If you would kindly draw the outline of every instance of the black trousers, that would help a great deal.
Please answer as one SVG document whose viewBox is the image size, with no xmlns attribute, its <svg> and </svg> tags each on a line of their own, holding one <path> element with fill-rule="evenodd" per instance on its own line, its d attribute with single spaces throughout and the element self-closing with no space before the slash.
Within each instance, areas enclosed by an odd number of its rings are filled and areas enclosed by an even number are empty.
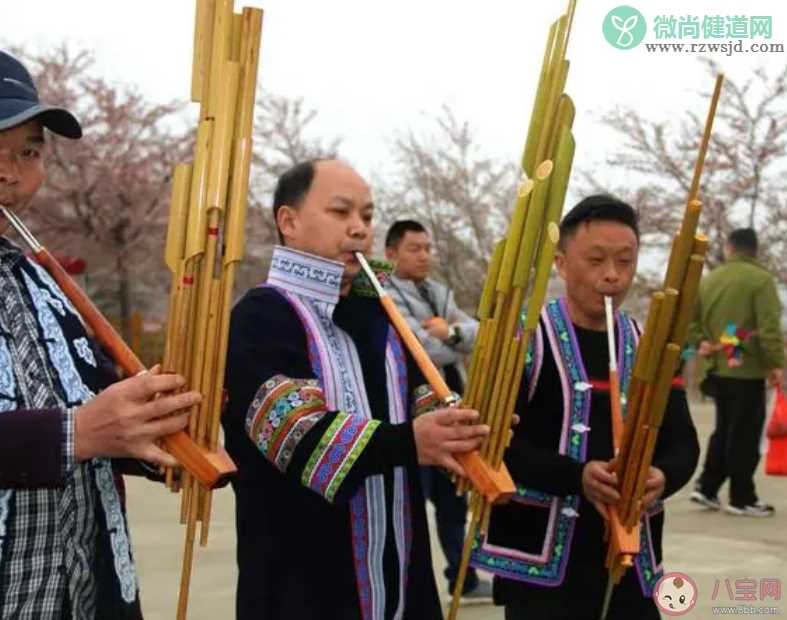
<svg viewBox="0 0 787 620">
<path fill-rule="evenodd" d="M 730 503 L 738 508 L 758 502 L 753 479 L 754 474 L 760 459 L 760 443 L 765 417 L 765 379 L 737 379 L 712 376 L 713 395 L 716 406 L 716 427 L 709 439 L 703 471 L 699 480 L 699 491 L 710 497 L 716 496 L 720 487 L 726 479 L 730 480 Z"/>
<path fill-rule="evenodd" d="M 569 600 L 562 605 L 556 605 L 547 607 L 528 605 L 525 602 L 505 605 L 504 620 L 596 620 L 600 618 L 601 608 L 593 605 L 589 605 L 582 601 Z M 616 601 L 614 594 L 605 620 L 660 620 L 661 616 L 653 600 L 640 597 L 640 601 Z"/>
</svg>

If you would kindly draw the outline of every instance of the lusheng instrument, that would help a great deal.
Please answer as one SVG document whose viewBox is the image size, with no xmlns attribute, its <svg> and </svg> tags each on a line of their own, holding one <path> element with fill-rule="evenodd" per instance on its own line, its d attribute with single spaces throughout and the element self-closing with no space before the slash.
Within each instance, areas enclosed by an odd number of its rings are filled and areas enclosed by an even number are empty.
<svg viewBox="0 0 787 620">
<path fill-rule="evenodd" d="M 359 262 L 364 273 L 389 318 L 429 384 L 438 400 L 445 406 L 453 406 L 458 404 L 459 400 L 450 389 L 441 374 L 389 295 L 381 285 L 362 252 L 355 252 L 356 258 Z M 475 489 L 491 503 L 501 503 L 507 501 L 515 491 L 514 483 L 504 465 L 495 469 L 482 459 L 477 451 L 453 455 L 461 465 Z"/>
<path fill-rule="evenodd" d="M 609 509 L 609 544 L 606 562 L 609 577 L 601 618 L 606 617 L 613 589 L 631 565 L 634 555 L 639 552 L 639 527 L 646 481 L 651 466 L 657 438 L 683 345 L 686 339 L 694 308 L 708 243 L 707 238 L 696 233 L 702 205 L 697 198 L 700 180 L 724 76 L 718 74 L 713 93 L 681 227 L 674 240 L 662 289 L 653 294 L 643 334 L 639 344 L 626 397 L 626 416 L 622 441 L 615 459 L 615 471 L 620 482 L 620 502 Z"/>
<path fill-rule="evenodd" d="M 571 129 L 575 113 L 573 102 L 564 91 L 569 65 L 566 52 L 577 0 L 569 0 L 567 11 L 550 28 L 521 164 L 523 174 L 507 236 L 497 245 L 488 271 L 477 314 L 480 325 L 472 356 L 468 383 L 463 399 L 463 406 L 479 410 L 482 422 L 490 425 L 491 431 L 480 450 L 481 457 L 494 468 L 502 466 L 504 452 L 510 440 L 510 429 L 530 339 L 537 326 L 545 298 L 554 255 L 559 239 L 559 223 L 565 198 L 575 147 Z M 478 532 L 483 537 L 487 532 L 492 505 L 475 491 L 471 491 L 470 504 L 471 518 L 449 615 L 450 620 L 456 617 L 471 554 Z M 459 481 L 458 492 L 466 491 L 466 483 Z"/>
<path fill-rule="evenodd" d="M 188 389 L 203 393 L 203 401 L 193 409 L 187 433 L 200 446 L 212 451 L 218 447 L 220 418 L 224 397 L 224 376 L 235 271 L 244 253 L 244 229 L 252 146 L 252 134 L 263 11 L 245 7 L 240 15 L 233 13 L 233 0 L 197 0 L 196 10 L 191 98 L 200 104 L 199 117 L 193 162 L 176 165 L 174 176 L 165 258 L 172 275 L 164 364 L 165 370 L 177 372 L 186 378 Z M 182 488 L 181 522 L 186 524 L 185 546 L 177 618 L 185 619 L 197 523 L 201 523 L 200 544 L 207 545 L 212 493 L 187 473 L 179 482 L 168 472 L 168 485 L 174 490 Z"/>
<path fill-rule="evenodd" d="M 32 252 L 35 259 L 52 277 L 69 300 L 77 310 L 96 340 L 110 356 L 115 363 L 128 376 L 134 376 L 146 370 L 144 366 L 133 351 L 123 340 L 112 325 L 49 251 L 37 240 L 18 216 L 1 205 L 1 212 Z M 163 445 L 176 459 L 186 471 L 207 488 L 212 488 L 221 483 L 236 470 L 226 453 L 218 446 L 211 451 L 193 441 L 185 431 L 179 431 L 163 439 Z"/>
</svg>

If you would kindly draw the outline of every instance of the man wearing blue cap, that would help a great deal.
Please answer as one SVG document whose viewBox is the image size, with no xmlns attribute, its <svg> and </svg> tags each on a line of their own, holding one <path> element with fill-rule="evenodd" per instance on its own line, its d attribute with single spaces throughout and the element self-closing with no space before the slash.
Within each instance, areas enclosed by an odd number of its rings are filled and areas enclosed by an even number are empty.
<svg viewBox="0 0 787 620">
<path fill-rule="evenodd" d="M 182 377 L 151 372 L 116 383 L 90 339 L 75 308 L 50 276 L 9 240 L 0 235 L 0 494 L 0 617 L 27 620 L 141 619 L 137 581 L 126 523 L 119 463 L 111 457 L 130 457 L 160 464 L 175 464 L 172 458 L 155 445 L 157 438 L 184 428 L 187 415 L 178 412 L 200 401 L 197 393 L 155 396 L 174 391 L 184 384 Z M 43 104 L 27 69 L 12 56 L 0 50 L 0 206 L 15 213 L 25 210 L 45 179 L 45 129 L 68 138 L 79 139 L 83 132 L 77 119 L 67 110 Z"/>
</svg>

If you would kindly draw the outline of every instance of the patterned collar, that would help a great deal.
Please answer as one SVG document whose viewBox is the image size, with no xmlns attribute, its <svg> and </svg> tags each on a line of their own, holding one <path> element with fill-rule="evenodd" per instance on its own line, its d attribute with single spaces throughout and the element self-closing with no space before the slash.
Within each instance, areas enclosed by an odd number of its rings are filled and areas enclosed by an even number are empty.
<svg viewBox="0 0 787 620">
<path fill-rule="evenodd" d="M 267 280 L 267 284 L 272 285 L 300 296 L 334 305 L 338 302 L 340 296 L 341 280 L 344 270 L 344 264 L 290 248 L 276 245 L 274 250 Z"/>
</svg>

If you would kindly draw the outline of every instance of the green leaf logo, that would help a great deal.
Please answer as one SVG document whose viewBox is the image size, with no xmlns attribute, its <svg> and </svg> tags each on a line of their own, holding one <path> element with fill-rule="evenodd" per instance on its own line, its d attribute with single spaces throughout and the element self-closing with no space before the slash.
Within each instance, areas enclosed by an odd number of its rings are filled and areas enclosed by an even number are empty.
<svg viewBox="0 0 787 620">
<path fill-rule="evenodd" d="M 647 29 L 645 18 L 638 10 L 630 6 L 622 5 L 610 11 L 604 19 L 602 29 L 605 38 L 612 46 L 622 50 L 632 49 L 641 43 L 645 36 Z"/>
</svg>

